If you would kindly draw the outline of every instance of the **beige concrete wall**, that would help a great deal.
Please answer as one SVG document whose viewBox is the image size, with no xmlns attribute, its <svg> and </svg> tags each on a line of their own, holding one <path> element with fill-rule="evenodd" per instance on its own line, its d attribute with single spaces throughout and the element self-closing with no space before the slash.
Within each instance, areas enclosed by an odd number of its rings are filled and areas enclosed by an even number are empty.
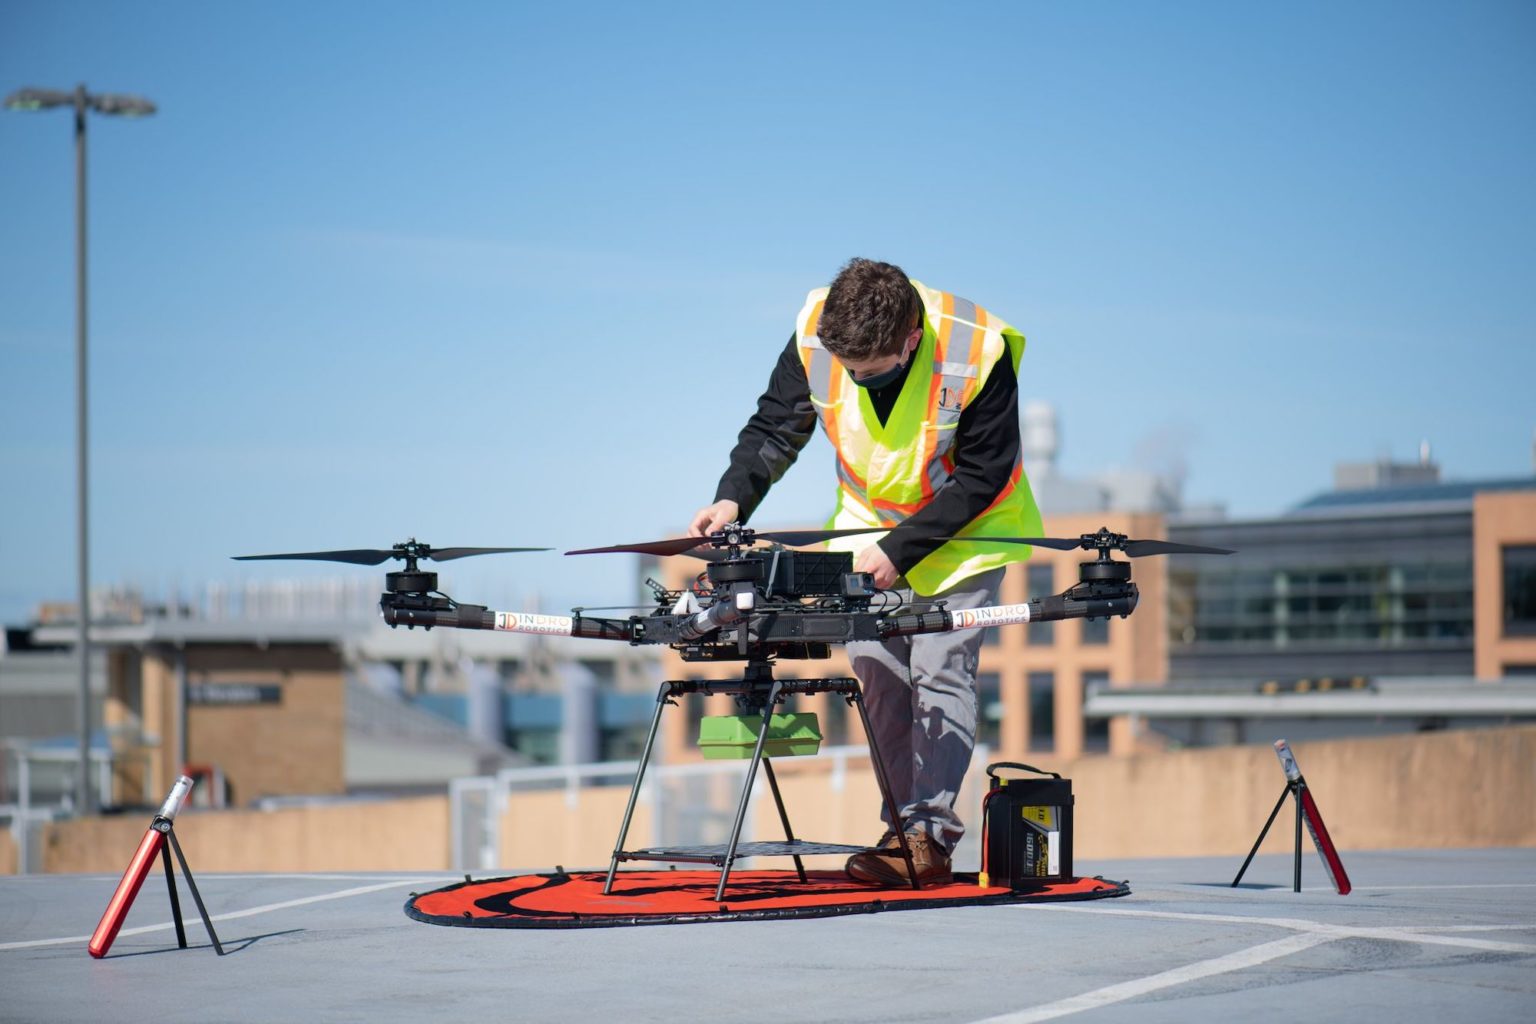
<svg viewBox="0 0 1536 1024">
<path fill-rule="evenodd" d="M 1536 727 L 1462 731 L 1304 744 L 1292 748 L 1337 847 L 1346 849 L 1536 846 Z M 1080 855 L 1105 857 L 1246 854 L 1285 784 L 1276 758 L 1268 746 L 1218 748 L 1113 759 L 1084 760 L 1063 771 L 1073 777 L 1077 801 L 1076 844 Z M 1288 852 L 1293 841 L 1294 815 L 1288 808 L 1279 817 L 1263 848 L 1267 852 Z"/>
<path fill-rule="evenodd" d="M 621 825 L 629 787 L 607 786 L 580 790 L 571 799 L 564 790 L 514 794 L 501 820 L 500 845 L 502 866 L 510 868 L 548 868 L 557 865 L 572 869 L 607 866 Z M 627 848 L 648 846 L 653 832 L 649 805 L 642 802 L 636 809 Z"/>
<path fill-rule="evenodd" d="M 13 875 L 19 870 L 19 852 L 12 836 L 9 831 L 0 831 L 0 875 Z"/>
<path fill-rule="evenodd" d="M 1304 744 L 1294 751 L 1338 847 L 1350 849 L 1536 846 L 1536 725 Z M 1285 783 L 1271 748 L 1262 745 L 1042 763 L 1072 779 L 1076 803 L 1075 851 L 1081 867 L 1092 871 L 1092 859 L 1210 855 L 1240 857 L 1247 852 Z M 450 868 L 449 808 L 446 796 L 268 811 L 186 812 L 176 826 L 194 871 L 444 870 Z M 569 793 L 562 791 L 512 794 L 501 820 L 502 869 L 606 866 L 629 789 L 614 785 Z M 860 844 L 873 842 L 880 832 L 878 791 L 868 766 L 851 761 L 844 775 L 833 774 L 826 764 L 778 761 L 782 791 L 797 836 L 809 840 Z M 43 871 L 121 873 L 148 824 L 136 816 L 86 819 L 46 826 Z M 710 840 L 723 840 L 735 789 L 724 775 L 698 796 L 716 807 Z M 775 839 L 782 833 L 766 784 L 757 786 L 752 835 Z M 626 847 L 640 848 L 657 841 L 648 803 L 642 800 Z M 1263 848 L 1269 852 L 1288 852 L 1293 818 L 1285 810 Z M 14 850 L 0 834 L 0 872 L 14 869 Z M 961 795 L 961 806 L 973 806 L 976 790 Z M 976 765 L 969 785 L 981 786 L 981 765 Z"/>
<path fill-rule="evenodd" d="M 442 870 L 450 866 L 449 810 L 446 795 L 386 801 L 262 811 L 207 811 L 182 813 L 175 829 L 193 872 L 246 871 L 260 872 Z M 125 869 L 148 825 L 147 815 L 82 819 L 48 825 L 44 834 L 43 872 L 118 873 Z"/>
<path fill-rule="evenodd" d="M 1339 849 L 1536 846 L 1536 726 L 1302 744 L 1293 750 Z M 1046 762 L 1039 765 L 1071 777 L 1076 798 L 1075 852 L 1078 859 L 1246 854 L 1286 783 L 1272 748 L 1262 745 Z M 624 788 L 585 791 L 571 807 L 562 792 L 513 796 L 504 818 L 503 861 L 506 868 L 606 865 L 622 813 Z M 821 767 L 778 761 L 782 791 L 797 836 L 809 840 L 858 844 L 874 842 L 880 832 L 878 791 L 868 766 L 851 762 L 841 784 Z M 766 785 L 759 785 L 751 833 L 757 838 L 776 839 L 782 832 Z M 1263 851 L 1288 852 L 1295 820 L 1287 808 L 1272 829 Z M 648 822 L 639 817 L 626 847 L 641 848 L 655 841 Z M 971 806 L 976 796 L 963 791 L 960 806 Z M 981 783 L 980 765 L 971 780 Z"/>
</svg>

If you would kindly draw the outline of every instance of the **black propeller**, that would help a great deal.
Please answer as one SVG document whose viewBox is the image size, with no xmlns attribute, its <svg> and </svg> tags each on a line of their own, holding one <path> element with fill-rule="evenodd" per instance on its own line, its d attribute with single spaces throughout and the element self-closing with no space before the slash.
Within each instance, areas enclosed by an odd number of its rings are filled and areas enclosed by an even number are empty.
<svg viewBox="0 0 1536 1024">
<path fill-rule="evenodd" d="M 1234 554 L 1233 550 L 1178 543 L 1160 540 L 1132 540 L 1121 534 L 1113 533 L 1102 527 L 1097 533 L 1081 535 L 1077 538 L 963 537 L 941 538 L 948 541 L 996 542 L 1046 547 L 1061 550 L 1083 549 L 1099 551 L 1104 554 L 1111 550 L 1121 550 L 1129 557 L 1165 554 Z"/>
<path fill-rule="evenodd" d="M 233 556 L 235 560 L 321 560 L 363 565 L 378 565 L 392 558 L 405 559 L 413 563 L 418 559 L 445 561 L 482 554 L 545 551 L 550 548 L 518 547 L 461 547 L 436 549 L 413 538 L 402 544 L 397 544 L 391 549 L 350 549 L 326 551 Z"/>
<path fill-rule="evenodd" d="M 701 546 L 736 548 L 749 546 L 758 541 L 774 542 L 790 546 L 803 546 L 841 537 L 877 532 L 883 532 L 884 528 L 871 528 L 832 530 L 807 530 L 755 531 L 749 528 L 732 526 L 704 537 L 676 538 L 633 544 L 566 551 L 567 555 L 602 553 L 637 553 L 664 556 L 683 554 Z"/>
<path fill-rule="evenodd" d="M 1126 540 L 1121 549 L 1130 557 L 1138 557 L 1147 555 L 1168 554 L 1234 554 L 1234 550 L 1214 547 L 1183 544 L 1158 540 Z"/>
</svg>

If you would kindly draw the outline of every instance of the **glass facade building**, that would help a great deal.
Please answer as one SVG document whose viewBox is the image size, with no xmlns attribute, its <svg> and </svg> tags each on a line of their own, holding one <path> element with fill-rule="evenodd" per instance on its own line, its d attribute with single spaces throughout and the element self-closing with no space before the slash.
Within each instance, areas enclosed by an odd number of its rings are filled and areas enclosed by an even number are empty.
<svg viewBox="0 0 1536 1024">
<path fill-rule="evenodd" d="M 1171 681 L 1345 679 L 1380 676 L 1473 676 L 1475 643 L 1474 494 L 1495 485 L 1454 484 L 1329 493 L 1275 519 L 1169 524 L 1170 540 L 1236 549 L 1233 556 L 1175 556 L 1169 559 L 1168 594 L 1169 677 Z M 1516 547 L 1504 549 L 1504 589 L 1512 608 L 1533 601 L 1529 622 L 1536 629 L 1536 557 L 1525 560 Z"/>
</svg>

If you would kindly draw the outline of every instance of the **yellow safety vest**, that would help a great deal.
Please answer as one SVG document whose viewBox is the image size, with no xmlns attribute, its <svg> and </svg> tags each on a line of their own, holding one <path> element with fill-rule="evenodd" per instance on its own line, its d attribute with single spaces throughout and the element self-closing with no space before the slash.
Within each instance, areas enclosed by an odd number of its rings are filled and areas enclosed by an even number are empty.
<svg viewBox="0 0 1536 1024">
<path fill-rule="evenodd" d="M 954 471 L 954 436 L 962 411 L 978 392 L 998 360 L 1006 355 L 1017 371 L 1026 341 L 1017 330 L 972 302 L 913 281 L 924 306 L 923 336 L 899 396 L 884 425 L 875 414 L 867 390 L 855 384 L 842 364 L 823 347 L 815 331 L 829 289 L 812 290 L 798 318 L 796 341 L 820 423 L 836 451 L 839 484 L 836 508 L 827 528 L 887 527 L 896 525 L 929 503 Z M 945 543 L 905 573 L 914 592 L 931 597 L 970 577 L 1029 557 L 1029 546 L 967 541 Z M 955 535 L 966 537 L 1039 536 L 1041 518 L 1022 466 L 1022 452 L 1016 454 L 1010 480 L 991 505 Z M 876 534 L 832 541 L 831 548 L 857 552 L 880 539 Z"/>
</svg>

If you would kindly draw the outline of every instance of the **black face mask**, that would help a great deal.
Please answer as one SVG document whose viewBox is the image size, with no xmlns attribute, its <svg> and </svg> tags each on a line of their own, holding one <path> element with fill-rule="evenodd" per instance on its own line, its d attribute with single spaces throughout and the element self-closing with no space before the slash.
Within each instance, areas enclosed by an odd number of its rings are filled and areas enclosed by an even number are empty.
<svg viewBox="0 0 1536 1024">
<path fill-rule="evenodd" d="M 850 375 L 854 383 L 862 388 L 877 390 L 887 386 L 899 379 L 906 369 L 910 359 L 910 354 L 908 359 L 901 362 L 889 370 L 863 377 Z"/>
</svg>

